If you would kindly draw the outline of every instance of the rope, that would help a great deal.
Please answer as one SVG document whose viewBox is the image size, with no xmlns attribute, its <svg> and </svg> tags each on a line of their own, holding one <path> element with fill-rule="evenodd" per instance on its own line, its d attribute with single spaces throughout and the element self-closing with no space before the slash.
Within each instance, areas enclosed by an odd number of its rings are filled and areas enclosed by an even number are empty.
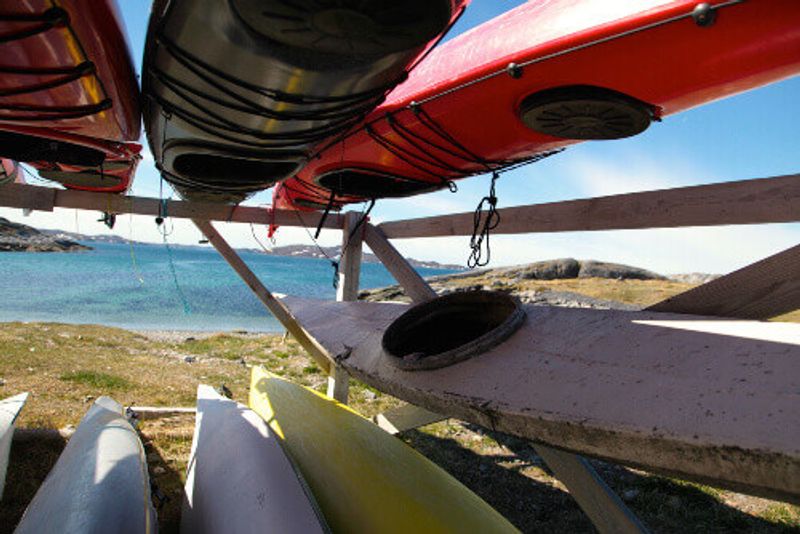
<svg viewBox="0 0 800 534">
<path fill-rule="evenodd" d="M 491 257 L 490 242 L 490 231 L 496 228 L 500 222 L 500 216 L 497 210 L 496 182 L 499 177 L 499 172 L 493 172 L 488 196 L 484 196 L 479 203 L 475 211 L 473 221 L 473 232 L 470 241 L 470 246 L 471 252 L 467 261 L 467 266 L 471 269 L 488 265 Z M 484 219 L 483 212 L 485 203 L 488 208 Z M 485 248 L 485 260 L 484 257 L 484 246 Z"/>
<path fill-rule="evenodd" d="M 137 263 L 133 242 L 133 219 L 134 197 L 130 197 L 131 212 L 129 215 L 129 230 L 128 241 L 130 252 L 132 266 L 134 277 L 136 278 L 140 285 L 144 285 L 145 282 L 141 274 L 141 271 Z"/>
<path fill-rule="evenodd" d="M 192 312 L 191 307 L 181 286 L 178 279 L 173 256 L 172 251 L 167 238 L 174 230 L 174 223 L 168 233 L 166 230 L 165 221 L 168 216 L 168 200 L 163 197 L 163 176 L 159 186 L 159 194 L 161 201 L 159 207 L 159 215 L 155 220 L 158 229 L 162 236 L 162 240 L 168 255 L 168 262 L 171 274 L 176 291 L 180 299 L 183 309 L 184 315 L 191 315 Z"/>
</svg>

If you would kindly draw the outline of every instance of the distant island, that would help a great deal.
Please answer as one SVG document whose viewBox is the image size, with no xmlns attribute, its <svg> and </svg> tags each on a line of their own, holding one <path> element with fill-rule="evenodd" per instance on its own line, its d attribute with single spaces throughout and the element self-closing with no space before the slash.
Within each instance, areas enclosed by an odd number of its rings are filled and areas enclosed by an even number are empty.
<svg viewBox="0 0 800 534">
<path fill-rule="evenodd" d="M 113 234 L 88 235 L 60 230 L 39 230 L 27 225 L 12 222 L 0 217 L 0 251 L 45 252 L 59 251 L 64 252 L 87 250 L 92 250 L 92 247 L 80 243 L 129 244 L 128 239 Z M 340 256 L 340 246 L 318 247 L 314 245 L 298 245 L 280 246 L 265 250 L 250 248 L 238 249 L 244 251 L 277 256 L 316 258 L 324 259 L 328 257 L 336 259 Z M 410 258 L 408 261 L 415 267 L 439 269 L 464 270 L 463 266 L 447 264 Z M 379 259 L 373 254 L 365 252 L 362 257 L 363 263 L 380 263 Z M 170 245 L 177 248 L 202 248 L 197 245 Z M 134 245 L 153 245 L 153 243 L 133 241 Z"/>
<path fill-rule="evenodd" d="M 334 258 L 338 258 L 340 254 L 340 247 L 336 246 L 328 247 L 318 247 L 311 245 L 288 245 L 274 248 L 268 251 L 249 249 L 247 250 L 273 255 L 281 256 L 304 257 L 326 259 L 327 257 Z M 433 261 L 428 261 L 411 258 L 406 259 L 413 267 L 456 270 L 465 270 L 465 267 L 452 264 L 443 264 Z M 362 256 L 362 262 L 367 263 L 380 263 L 378 257 L 373 254 L 365 252 Z"/>
<path fill-rule="evenodd" d="M 75 240 L 46 231 L 40 231 L 30 226 L 12 222 L 0 216 L 0 252 L 68 252 L 92 250 L 91 247 L 81 244 Z"/>
</svg>

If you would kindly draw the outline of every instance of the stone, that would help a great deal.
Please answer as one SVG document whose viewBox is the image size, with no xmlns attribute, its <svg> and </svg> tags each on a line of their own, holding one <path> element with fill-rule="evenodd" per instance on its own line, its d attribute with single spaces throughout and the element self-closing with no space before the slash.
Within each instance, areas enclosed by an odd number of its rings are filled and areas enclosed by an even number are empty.
<svg viewBox="0 0 800 534">
<path fill-rule="evenodd" d="M 577 278 L 581 267 L 578 261 L 572 258 L 564 258 L 533 263 L 521 269 L 519 275 L 523 279 L 528 279 L 547 280 Z"/>
<path fill-rule="evenodd" d="M 654 272 L 639 268 L 618 264 L 588 260 L 581 263 L 579 272 L 577 276 L 580 278 L 602 278 L 624 280 L 630 279 L 643 280 L 664 280 L 665 277 Z"/>
</svg>

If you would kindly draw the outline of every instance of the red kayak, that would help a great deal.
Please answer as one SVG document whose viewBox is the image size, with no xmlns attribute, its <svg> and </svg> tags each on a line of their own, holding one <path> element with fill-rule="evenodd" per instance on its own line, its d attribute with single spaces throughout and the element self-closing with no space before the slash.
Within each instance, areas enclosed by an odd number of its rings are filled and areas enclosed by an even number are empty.
<svg viewBox="0 0 800 534">
<path fill-rule="evenodd" d="M 621 138 L 636 135 L 663 117 L 800 73 L 800 4 L 797 0 L 696 2 L 690 1 L 643 0 L 635 2 L 609 2 L 605 0 L 552 0 L 529 2 L 454 39 L 434 50 L 399 88 L 344 139 L 323 147 L 307 166 L 275 189 L 274 206 L 291 209 L 320 209 L 368 199 L 408 196 L 450 186 L 454 180 L 541 158 L 582 140 Z"/>
<path fill-rule="evenodd" d="M 0 156 L 28 163 L 37 168 L 42 177 L 57 181 L 70 188 L 121 193 L 128 189 L 139 160 L 140 114 L 138 86 L 119 15 L 113 0 L 58 0 L 0 0 Z"/>
<path fill-rule="evenodd" d="M 437 41 L 463 10 L 467 0 L 194 0 L 156 0 L 149 24 L 143 71 L 144 119 L 148 140 L 162 175 L 186 196 L 233 202 L 295 174 L 308 160 L 314 147 L 349 130 L 373 110 Z"/>
<path fill-rule="evenodd" d="M 18 163 L 12 160 L 0 158 L 0 186 L 9 183 L 24 183 L 24 177 Z"/>
</svg>

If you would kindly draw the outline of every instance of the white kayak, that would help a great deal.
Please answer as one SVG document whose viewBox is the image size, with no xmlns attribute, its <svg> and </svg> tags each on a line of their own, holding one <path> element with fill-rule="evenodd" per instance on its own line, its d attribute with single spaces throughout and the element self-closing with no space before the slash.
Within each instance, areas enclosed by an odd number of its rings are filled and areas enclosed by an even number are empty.
<svg viewBox="0 0 800 534">
<path fill-rule="evenodd" d="M 221 396 L 211 386 L 199 385 L 198 390 L 196 425 L 188 469 L 181 523 L 181 533 L 242 533 L 269 532 L 292 533 L 320 533 L 328 531 L 325 521 L 303 479 L 284 452 L 275 435 L 264 420 L 245 406 Z"/>
<path fill-rule="evenodd" d="M 14 430 L 14 424 L 28 397 L 28 393 L 22 393 L 0 401 L 0 499 L 2 499 L 9 456 Z"/>
<path fill-rule="evenodd" d="M 144 450 L 136 431 L 125 417 L 123 407 L 111 398 L 100 396 L 86 414 L 55 465 L 29 505 L 15 532 L 19 534 L 78 533 L 137 534 L 157 532 L 157 520 L 150 496 L 150 486 Z"/>
</svg>

